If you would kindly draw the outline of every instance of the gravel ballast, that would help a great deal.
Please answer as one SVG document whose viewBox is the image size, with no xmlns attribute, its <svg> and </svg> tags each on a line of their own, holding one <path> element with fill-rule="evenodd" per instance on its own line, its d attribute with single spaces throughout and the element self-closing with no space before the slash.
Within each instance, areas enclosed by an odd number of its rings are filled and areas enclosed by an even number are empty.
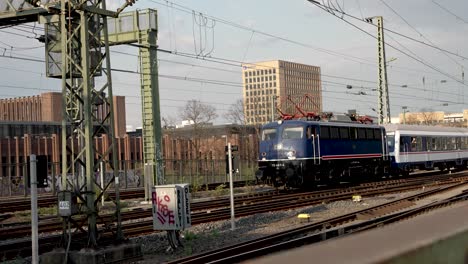
<svg viewBox="0 0 468 264">
<path fill-rule="evenodd" d="M 361 202 L 353 202 L 352 199 L 333 202 L 326 204 L 297 208 L 284 211 L 280 211 L 256 214 L 251 216 L 236 218 L 236 229 L 232 232 L 230 220 L 220 221 L 207 223 L 194 226 L 182 232 L 182 237 L 181 241 L 184 246 L 173 251 L 169 249 L 169 245 L 164 232 L 133 238 L 131 240 L 142 245 L 142 250 L 144 255 L 144 259 L 136 263 L 161 263 L 219 248 L 277 233 L 283 231 L 301 226 L 310 223 L 322 221 L 330 218 L 364 209 L 413 195 L 423 191 L 422 190 L 373 197 L 363 198 Z M 310 222 L 296 217 L 301 213 L 310 214 Z"/>
</svg>

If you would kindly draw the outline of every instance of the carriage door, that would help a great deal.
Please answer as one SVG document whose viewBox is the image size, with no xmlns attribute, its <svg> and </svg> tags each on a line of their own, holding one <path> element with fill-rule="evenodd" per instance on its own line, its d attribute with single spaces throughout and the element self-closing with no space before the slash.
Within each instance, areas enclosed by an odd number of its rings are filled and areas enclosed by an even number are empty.
<svg viewBox="0 0 468 264">
<path fill-rule="evenodd" d="M 316 126 L 308 126 L 307 129 L 307 140 L 309 143 L 307 148 L 307 152 L 309 152 L 309 157 L 310 155 L 313 159 L 313 164 L 320 164 L 320 158 L 318 148 L 319 148 L 317 135 L 317 131 Z"/>
<path fill-rule="evenodd" d="M 411 141 L 410 142 L 411 137 L 407 136 L 400 136 L 400 155 L 402 159 L 403 162 L 407 163 L 408 161 L 408 152 L 410 151 L 410 147 Z"/>
</svg>

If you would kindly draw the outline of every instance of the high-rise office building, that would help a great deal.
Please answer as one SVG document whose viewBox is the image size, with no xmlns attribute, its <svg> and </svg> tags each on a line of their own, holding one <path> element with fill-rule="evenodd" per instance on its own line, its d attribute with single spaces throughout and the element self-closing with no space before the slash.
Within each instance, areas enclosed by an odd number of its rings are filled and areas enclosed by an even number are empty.
<svg viewBox="0 0 468 264">
<path fill-rule="evenodd" d="M 298 104 L 302 110 L 309 112 L 322 112 L 322 92 L 320 67 L 278 60 L 246 64 L 242 64 L 244 111 L 247 124 L 253 125 L 257 125 L 266 123 L 276 119 L 279 114 L 276 109 L 277 105 L 281 107 L 281 111 L 285 113 L 292 114 L 296 113 L 294 103 Z M 306 93 L 310 98 L 305 98 Z"/>
</svg>

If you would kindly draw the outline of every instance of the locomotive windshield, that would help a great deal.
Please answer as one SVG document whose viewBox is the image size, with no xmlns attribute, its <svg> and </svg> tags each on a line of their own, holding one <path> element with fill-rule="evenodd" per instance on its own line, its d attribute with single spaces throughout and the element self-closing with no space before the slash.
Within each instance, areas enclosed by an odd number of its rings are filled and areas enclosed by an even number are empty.
<svg viewBox="0 0 468 264">
<path fill-rule="evenodd" d="M 277 130 L 276 128 L 271 128 L 267 129 L 264 129 L 262 133 L 262 141 L 272 140 L 276 138 Z"/>
<path fill-rule="evenodd" d="M 285 139 L 299 139 L 303 138 L 303 134 L 304 128 L 302 127 L 287 127 L 283 129 L 282 138 Z"/>
</svg>

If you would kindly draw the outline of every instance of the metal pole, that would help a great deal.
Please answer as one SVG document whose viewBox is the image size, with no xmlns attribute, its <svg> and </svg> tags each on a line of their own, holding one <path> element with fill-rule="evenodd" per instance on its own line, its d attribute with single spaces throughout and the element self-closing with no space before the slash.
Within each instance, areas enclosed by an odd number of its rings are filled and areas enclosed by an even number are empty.
<svg viewBox="0 0 468 264">
<path fill-rule="evenodd" d="M 386 124 L 390 123 L 390 108 L 388 88 L 386 67 L 386 63 L 385 46 L 384 37 L 383 18 L 380 16 L 375 17 L 377 21 L 378 33 L 377 37 L 378 43 L 378 56 L 379 68 L 378 67 L 379 76 L 379 124 Z"/>
<path fill-rule="evenodd" d="M 231 143 L 228 143 L 228 155 L 229 171 L 230 191 L 230 195 L 231 215 L 231 230 L 235 230 L 235 221 L 234 204 L 233 185 L 232 165 L 232 158 Z"/>
<path fill-rule="evenodd" d="M 38 226 L 37 203 L 37 182 L 36 159 L 36 155 L 30 155 L 30 167 L 31 199 L 31 230 L 32 252 L 32 263 L 35 264 L 39 263 L 38 246 Z"/>
<path fill-rule="evenodd" d="M 104 187 L 104 163 L 102 160 L 100 163 L 100 185 L 103 190 Z M 103 207 L 104 205 L 104 195 L 102 195 L 101 198 L 101 203 Z"/>
<path fill-rule="evenodd" d="M 151 193 L 153 184 L 153 180 L 154 166 L 155 165 L 146 163 L 144 166 L 144 183 L 145 197 L 145 201 L 149 201 L 151 197 Z"/>
</svg>

